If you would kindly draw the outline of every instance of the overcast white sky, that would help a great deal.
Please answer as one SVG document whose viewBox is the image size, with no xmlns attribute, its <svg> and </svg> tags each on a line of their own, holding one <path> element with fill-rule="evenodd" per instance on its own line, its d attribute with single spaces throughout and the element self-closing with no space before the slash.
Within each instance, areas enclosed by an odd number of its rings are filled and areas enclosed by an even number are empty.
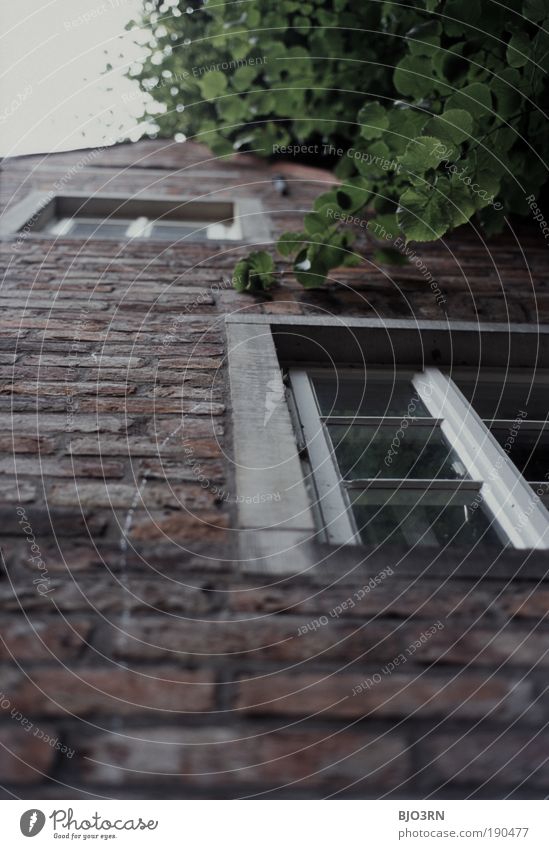
<svg viewBox="0 0 549 849">
<path fill-rule="evenodd" d="M 137 16 L 142 6 L 141 0 L 9 0 L 0 0 L 0 156 L 95 146 L 113 141 L 129 132 L 143 110 L 143 100 L 136 83 L 124 78 L 128 63 L 141 57 L 142 49 L 133 44 L 135 34 L 124 30 L 125 24 Z M 114 69 L 107 74 L 102 73 L 109 61 Z M 141 130 L 132 135 L 138 138 Z"/>
</svg>

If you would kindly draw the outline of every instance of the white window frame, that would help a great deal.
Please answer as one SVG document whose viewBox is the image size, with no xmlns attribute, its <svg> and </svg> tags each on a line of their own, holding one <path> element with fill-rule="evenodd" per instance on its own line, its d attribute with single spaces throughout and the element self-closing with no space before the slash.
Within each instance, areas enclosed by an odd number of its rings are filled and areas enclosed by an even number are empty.
<svg viewBox="0 0 549 849">
<path fill-rule="evenodd" d="M 291 421 L 292 394 L 276 403 L 271 415 L 265 418 L 266 394 L 274 375 L 290 368 L 331 367 L 359 369 L 389 366 L 417 370 L 418 365 L 455 371 L 465 369 L 489 375 L 492 369 L 528 370 L 530 374 L 549 373 L 549 325 L 420 320 L 326 315 L 269 315 L 245 312 L 240 308 L 225 317 L 233 447 L 235 508 L 239 569 L 245 574 L 287 577 L 316 571 L 337 580 L 357 569 L 380 569 L 388 562 L 395 563 L 402 574 L 418 575 L 426 568 L 424 549 L 398 545 L 386 551 L 385 546 L 328 544 L 314 510 L 316 495 L 312 487 L 308 464 L 303 455 L 304 441 Z M 429 574 L 446 577 L 449 569 L 462 576 L 476 579 L 484 575 L 488 566 L 478 547 L 446 546 L 443 555 L 429 558 Z M 499 552 L 496 565 L 490 565 L 491 574 L 514 575 L 517 569 L 539 578 L 546 574 L 545 550 L 520 551 L 509 545 Z M 250 497 L 268 488 L 279 494 L 274 502 Z"/>
<path fill-rule="evenodd" d="M 194 228 L 194 234 L 186 234 L 181 238 L 188 239 L 205 230 L 205 240 L 222 240 L 226 239 L 237 240 L 242 238 L 242 229 L 238 220 L 234 221 L 228 226 L 222 223 L 193 220 L 177 221 L 158 219 L 151 219 L 145 216 L 140 216 L 134 219 L 123 219 L 117 218 L 105 219 L 98 217 L 73 216 L 56 219 L 43 231 L 58 237 L 71 237 L 74 227 L 80 223 L 90 223 L 99 225 L 107 220 L 111 224 L 126 225 L 120 228 L 120 238 L 149 240 L 170 241 L 164 236 L 159 238 L 154 232 L 154 225 L 159 224 L 173 230 L 173 241 L 178 240 L 178 231 L 182 226 L 186 228 Z M 104 236 L 98 229 L 97 238 L 117 239 L 114 235 Z M 89 238 L 96 238 L 95 233 Z"/>
<path fill-rule="evenodd" d="M 45 228 L 43 232 L 60 237 L 71 236 L 75 226 L 81 223 L 92 224 L 98 225 L 107 219 L 97 217 L 77 216 L 55 219 Z M 108 223 L 113 223 L 120 226 L 120 238 L 148 238 L 150 230 L 149 218 L 144 217 L 140 217 L 135 219 L 124 219 L 114 218 Z M 106 237 L 99 234 L 100 239 Z M 117 238 L 111 236 L 107 238 Z"/>
<path fill-rule="evenodd" d="M 416 426 L 440 426 L 440 430 L 463 464 L 469 476 L 467 480 L 395 480 L 381 479 L 356 480 L 346 486 L 341 476 L 327 430 L 327 422 L 345 424 L 394 425 L 397 430 L 403 417 L 323 416 L 318 406 L 310 377 L 323 373 L 315 368 L 291 368 L 289 372 L 291 385 L 308 454 L 317 498 L 317 504 L 327 542 L 338 545 L 356 545 L 361 543 L 352 512 L 348 489 L 382 487 L 427 489 L 472 490 L 478 492 L 495 530 L 503 541 L 517 549 L 549 549 L 549 513 L 478 415 L 450 377 L 438 368 L 428 367 L 421 371 L 404 369 L 398 372 L 411 378 L 412 385 L 431 417 L 408 419 Z M 338 374 L 345 374 L 345 369 L 338 369 Z"/>
<path fill-rule="evenodd" d="M 124 237 L 154 240 L 154 223 L 174 227 L 174 241 L 177 241 L 177 226 L 194 227 L 198 231 L 206 228 L 206 239 L 251 244 L 270 244 L 272 240 L 269 218 L 259 198 L 233 196 L 228 198 L 212 192 L 199 197 L 136 194 L 68 192 L 54 195 L 50 192 L 32 191 L 24 199 L 5 210 L 0 217 L 0 240 L 13 239 L 22 230 L 34 239 L 51 239 L 53 235 L 71 238 L 72 221 L 76 218 L 80 220 L 125 220 L 129 225 Z M 112 212 L 123 208 L 126 216 L 118 218 Z M 193 241 L 193 235 L 186 234 L 182 241 Z M 117 238 L 98 234 L 98 238 Z M 158 241 L 169 241 L 163 238 Z"/>
</svg>

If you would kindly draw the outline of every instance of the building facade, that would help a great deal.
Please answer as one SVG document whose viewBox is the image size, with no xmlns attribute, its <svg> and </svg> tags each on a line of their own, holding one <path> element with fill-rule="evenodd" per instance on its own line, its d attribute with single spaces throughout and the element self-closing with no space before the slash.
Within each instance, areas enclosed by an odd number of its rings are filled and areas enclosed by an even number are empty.
<svg viewBox="0 0 549 849">
<path fill-rule="evenodd" d="M 549 645 L 544 427 L 547 393 L 549 296 L 544 275 L 546 246 L 535 222 L 488 241 L 470 226 L 441 243 L 397 247 L 410 261 L 395 268 L 373 262 L 367 222 L 353 221 L 364 262 L 338 272 L 323 290 L 304 290 L 283 258 L 276 259 L 277 285 L 267 297 L 238 294 L 231 283 L 235 262 L 251 250 L 271 249 L 278 234 L 298 230 L 316 195 L 331 182 L 329 173 L 293 163 L 270 165 L 249 155 L 217 160 L 200 145 L 156 141 L 5 161 L 1 171 L 3 284 L 0 293 L 2 597 L 0 779 L 6 798 L 99 798 L 544 797 L 549 779 L 546 676 Z M 366 373 L 383 407 L 362 407 Z M 289 193 L 276 189 L 282 173 Z M 326 431 L 337 444 L 335 462 Z"/>
</svg>

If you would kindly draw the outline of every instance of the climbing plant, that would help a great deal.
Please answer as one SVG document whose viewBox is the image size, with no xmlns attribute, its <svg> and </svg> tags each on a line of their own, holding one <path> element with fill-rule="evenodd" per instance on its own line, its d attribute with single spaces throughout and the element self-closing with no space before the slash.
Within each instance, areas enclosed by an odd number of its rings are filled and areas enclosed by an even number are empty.
<svg viewBox="0 0 549 849">
<path fill-rule="evenodd" d="M 217 157 L 245 150 L 267 157 L 297 154 L 334 168 L 334 187 L 318 197 L 300 232 L 282 234 L 277 246 L 280 255 L 292 258 L 297 279 L 307 288 L 320 286 L 332 268 L 361 261 L 352 250 L 354 228 L 347 225 L 362 220 L 377 247 L 376 258 L 381 262 L 402 261 L 402 253 L 393 245 L 435 240 L 474 217 L 487 234 L 500 232 L 509 214 L 527 215 L 531 198 L 537 198 L 547 178 L 548 139 L 547 126 L 549 47 L 549 0 L 417 0 L 413 2 L 381 2 L 377 0 L 235 0 L 190 0 L 184 9 L 174 0 L 146 4 L 141 26 L 150 32 L 149 55 L 131 74 L 165 111 L 150 110 L 161 136 L 181 135 L 206 143 Z M 272 265 L 263 253 L 249 256 L 234 277 L 242 291 L 256 291 L 273 284 Z"/>
</svg>

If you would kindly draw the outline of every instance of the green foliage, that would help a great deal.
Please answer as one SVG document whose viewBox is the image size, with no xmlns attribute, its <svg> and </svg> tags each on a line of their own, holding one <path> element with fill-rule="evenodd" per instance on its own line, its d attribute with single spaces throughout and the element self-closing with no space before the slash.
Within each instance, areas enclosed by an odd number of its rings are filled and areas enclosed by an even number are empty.
<svg viewBox="0 0 549 849">
<path fill-rule="evenodd" d="M 542 106 L 549 101 L 547 77 L 549 62 L 549 0 L 509 0 L 505 4 L 484 0 L 416 0 L 397 4 L 354 0 L 249 0 L 245 4 L 202 0 L 190 15 L 168 2 L 147 2 L 143 24 L 151 31 L 150 56 L 132 73 L 166 111 L 150 110 L 163 137 L 183 133 L 206 143 L 221 157 L 236 150 L 252 150 L 267 157 L 276 155 L 279 145 L 316 145 L 318 164 L 328 144 L 344 152 L 334 169 L 340 183 L 319 197 L 304 220 L 302 233 L 285 233 L 277 243 L 281 256 L 293 258 L 296 277 L 307 289 L 322 285 L 333 268 L 359 262 L 352 249 L 354 226 L 371 238 L 376 259 L 381 262 L 401 262 L 391 243 L 398 235 L 406 242 L 435 240 L 475 216 L 488 235 L 499 231 L 510 213 L 528 214 L 526 195 L 538 195 L 545 182 L 549 143 Z M 234 277 L 241 292 L 267 289 L 274 280 L 266 252 L 260 252 L 239 263 Z"/>
<path fill-rule="evenodd" d="M 256 293 L 268 290 L 275 283 L 275 278 L 273 273 L 274 265 L 272 257 L 265 251 L 253 252 L 247 257 L 239 261 L 234 269 L 233 282 L 234 287 L 238 292 Z"/>
</svg>

